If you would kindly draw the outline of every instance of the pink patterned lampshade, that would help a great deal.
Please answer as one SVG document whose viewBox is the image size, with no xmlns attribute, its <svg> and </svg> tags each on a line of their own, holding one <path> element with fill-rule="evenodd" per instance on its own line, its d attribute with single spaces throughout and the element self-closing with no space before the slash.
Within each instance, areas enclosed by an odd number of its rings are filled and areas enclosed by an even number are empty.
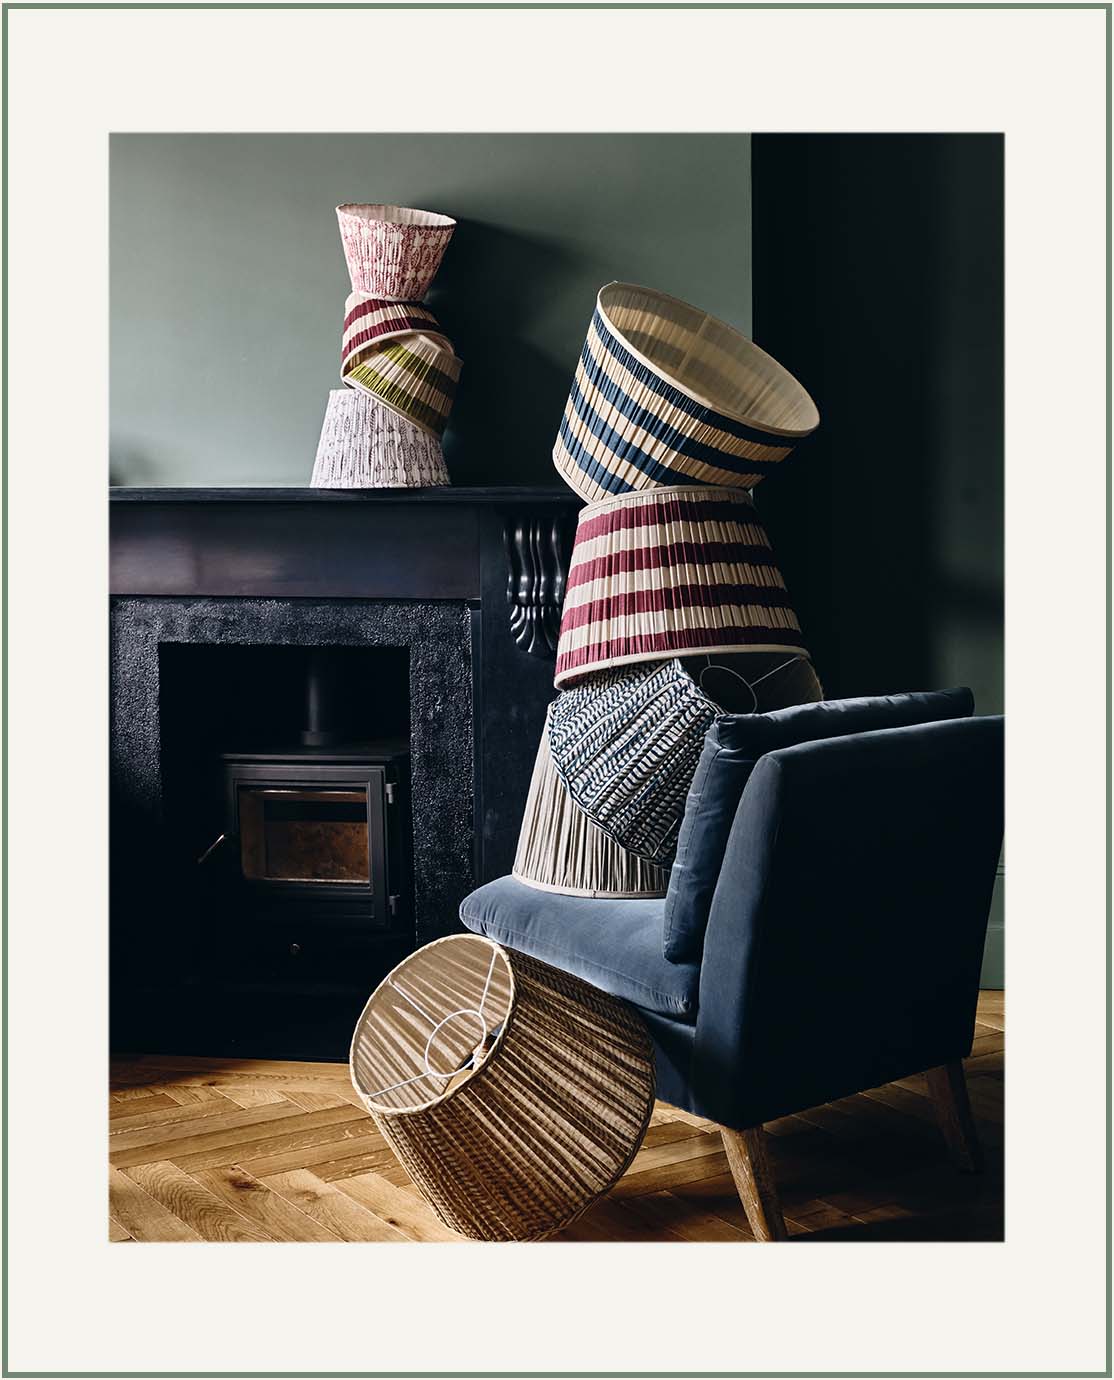
<svg viewBox="0 0 1114 1380">
<path fill-rule="evenodd" d="M 353 291 L 375 298 L 391 301 L 419 302 L 423 298 L 439 268 L 443 256 L 457 222 L 448 216 L 421 210 L 384 204 L 344 204 L 337 207 L 338 223 Z"/>
</svg>

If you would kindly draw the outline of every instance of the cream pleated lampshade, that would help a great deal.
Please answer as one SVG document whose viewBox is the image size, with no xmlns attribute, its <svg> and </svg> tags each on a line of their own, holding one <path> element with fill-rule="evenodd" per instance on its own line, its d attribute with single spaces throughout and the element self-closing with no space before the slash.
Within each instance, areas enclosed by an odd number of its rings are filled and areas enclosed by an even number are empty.
<svg viewBox="0 0 1114 1380">
<path fill-rule="evenodd" d="M 727 487 L 752 488 L 820 423 L 817 408 L 807 392 L 788 371 L 736 330 L 699 309 L 660 292 L 626 283 L 612 283 L 601 289 L 555 445 L 553 461 L 566 482 L 589 503 L 622 492 L 696 482 Z"/>
<path fill-rule="evenodd" d="M 624 848 L 595 824 L 574 804 L 557 774 L 550 751 L 548 721 L 539 746 L 527 799 L 512 874 L 526 884 L 542 889 L 569 895 L 621 898 L 665 896 L 670 869 L 643 860 Z"/>
</svg>

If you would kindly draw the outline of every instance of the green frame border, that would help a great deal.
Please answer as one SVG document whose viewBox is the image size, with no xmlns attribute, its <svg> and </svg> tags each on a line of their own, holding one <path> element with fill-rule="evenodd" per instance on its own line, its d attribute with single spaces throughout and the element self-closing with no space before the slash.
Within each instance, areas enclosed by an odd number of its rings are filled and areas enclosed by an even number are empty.
<svg viewBox="0 0 1114 1380">
<path fill-rule="evenodd" d="M 219 3 L 219 0 L 139 4 L 116 3 L 50 3 L 49 0 L 16 0 L 2 5 L 2 288 L 4 301 L 0 340 L 3 351 L 2 399 L 2 468 L 0 468 L 3 555 L 0 563 L 0 694 L 3 702 L 0 748 L 3 756 L 0 802 L 4 813 L 0 840 L 2 931 L 0 931 L 0 962 L 3 965 L 1 1197 L 4 1218 L 0 1255 L 3 1272 L 1 1374 L 14 1380 L 1105 1380 L 1112 1375 L 1114 1313 L 1111 1306 L 1113 1248 L 1110 1188 L 1112 1166 L 1111 1037 L 1114 1036 L 1111 971 L 1112 870 L 1109 828 L 1112 820 L 1111 712 L 1112 712 L 1111 580 L 1114 568 L 1112 561 L 1111 458 L 1112 458 L 1112 310 L 1111 309 L 1111 65 L 1112 3 L 1017 0 L 1015 3 L 962 3 L 959 0 L 909 0 L 908 3 L 861 3 L 859 0 L 788 0 L 788 3 L 673 3 L 672 0 L 536 0 L 535 3 L 490 3 L 488 0 L 462 0 L 462 3 L 303 3 L 302 0 L 275 0 L 275 3 Z M 1106 1093 L 1107 1216 L 1106 1216 L 1106 1366 L 1104 1371 L 13 1371 L 8 1368 L 8 12 L 14 10 L 1104 10 L 1106 56 Z"/>
</svg>

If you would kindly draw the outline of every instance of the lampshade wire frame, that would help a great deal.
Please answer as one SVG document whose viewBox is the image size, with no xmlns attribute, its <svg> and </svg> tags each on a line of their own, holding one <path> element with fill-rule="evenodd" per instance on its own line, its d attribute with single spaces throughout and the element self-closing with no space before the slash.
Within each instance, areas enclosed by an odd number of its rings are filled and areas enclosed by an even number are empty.
<svg viewBox="0 0 1114 1380">
<path fill-rule="evenodd" d="M 806 659 L 799 655 L 795 655 L 762 675 L 753 681 L 749 681 L 739 672 L 731 667 L 720 664 L 715 665 L 714 669 L 733 675 L 745 686 L 752 695 L 753 703 L 753 713 L 759 712 L 759 700 L 755 687 L 785 668 Z M 706 659 L 706 666 L 701 669 L 697 682 L 698 687 L 703 692 L 703 681 L 708 670 L 713 669 L 713 664 L 710 653 Z"/>
<path fill-rule="evenodd" d="M 385 981 L 413 1007 L 432 1027 L 423 1052 L 424 1069 L 422 1073 L 376 1090 L 364 1095 L 370 1100 L 422 1080 L 438 1078 L 446 1084 L 461 1073 L 475 1068 L 480 1053 L 484 1048 L 489 1033 L 484 1014 L 484 1008 L 489 992 L 499 951 L 493 948 L 492 955 L 478 1007 L 457 1009 L 437 1021 L 424 1010 L 418 1002 L 389 977 Z M 432 1043 L 440 1029 L 451 1019 L 464 1015 L 472 1016 L 478 1019 L 483 1032 L 479 1044 L 470 1056 L 455 1069 L 449 1072 L 442 1072 L 431 1068 L 429 1057 Z"/>
</svg>

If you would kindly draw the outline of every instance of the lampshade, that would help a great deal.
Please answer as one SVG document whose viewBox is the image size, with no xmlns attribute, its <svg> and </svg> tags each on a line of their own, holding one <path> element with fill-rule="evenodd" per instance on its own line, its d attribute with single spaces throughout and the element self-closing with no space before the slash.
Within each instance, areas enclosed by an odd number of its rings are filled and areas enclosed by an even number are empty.
<svg viewBox="0 0 1114 1380">
<path fill-rule="evenodd" d="M 439 441 L 364 392 L 345 388 L 330 391 L 310 486 L 330 489 L 431 487 L 449 484 L 450 480 Z"/>
<path fill-rule="evenodd" d="M 672 863 L 687 796 L 708 731 L 721 708 L 706 695 L 679 659 L 596 672 L 560 694 L 549 710 L 548 733 L 552 762 L 573 803 L 615 842 L 646 861 L 666 868 Z"/>
<path fill-rule="evenodd" d="M 342 365 L 341 379 L 351 387 L 360 389 L 437 439 L 442 435 L 451 408 L 462 364 L 440 336 L 412 333 L 387 339 L 384 343 L 351 354 Z"/>
<path fill-rule="evenodd" d="M 540 742 L 528 794 L 512 873 L 517 879 L 535 888 L 570 895 L 621 898 L 665 896 L 668 880 L 668 868 L 653 865 L 631 853 L 593 823 L 571 800 L 555 769 L 549 745 L 548 723 Z"/>
<path fill-rule="evenodd" d="M 342 337 L 342 372 L 349 361 L 356 362 L 365 353 L 381 346 L 386 340 L 402 335 L 421 333 L 439 341 L 443 347 L 451 350 L 451 342 L 443 333 L 435 316 L 419 302 L 396 302 L 373 298 L 354 292 L 346 298 Z"/>
<path fill-rule="evenodd" d="M 612 283 L 601 289 L 555 445 L 553 459 L 560 474 L 580 496 L 591 503 L 610 494 L 697 482 L 719 486 L 751 488 L 820 423 L 817 408 L 807 392 L 788 371 L 736 330 L 699 309 L 660 292 L 626 283 Z"/>
<path fill-rule="evenodd" d="M 746 494 L 740 490 L 696 485 L 632 492 L 586 506 L 581 511 L 571 559 L 557 655 L 555 685 L 563 689 L 588 674 L 611 667 L 683 656 L 746 651 L 804 653 L 802 634 L 764 528 Z"/>
<path fill-rule="evenodd" d="M 625 1003 L 578 978 L 476 935 L 452 935 L 425 946 L 398 965 L 371 995 L 353 1034 L 349 1064 L 355 1089 L 418 1191 L 445 1225 L 470 1238 L 489 1241 L 540 1241 L 565 1227 L 612 1187 L 637 1154 L 653 1110 L 655 1075 L 652 1046 L 643 1019 Z"/>
<path fill-rule="evenodd" d="M 447 216 L 416 209 L 384 204 L 344 204 L 337 207 L 337 216 L 346 261 L 353 290 L 371 297 L 398 301 L 417 302 L 425 295 L 440 265 L 443 255 L 456 226 L 456 221 Z"/>
</svg>

